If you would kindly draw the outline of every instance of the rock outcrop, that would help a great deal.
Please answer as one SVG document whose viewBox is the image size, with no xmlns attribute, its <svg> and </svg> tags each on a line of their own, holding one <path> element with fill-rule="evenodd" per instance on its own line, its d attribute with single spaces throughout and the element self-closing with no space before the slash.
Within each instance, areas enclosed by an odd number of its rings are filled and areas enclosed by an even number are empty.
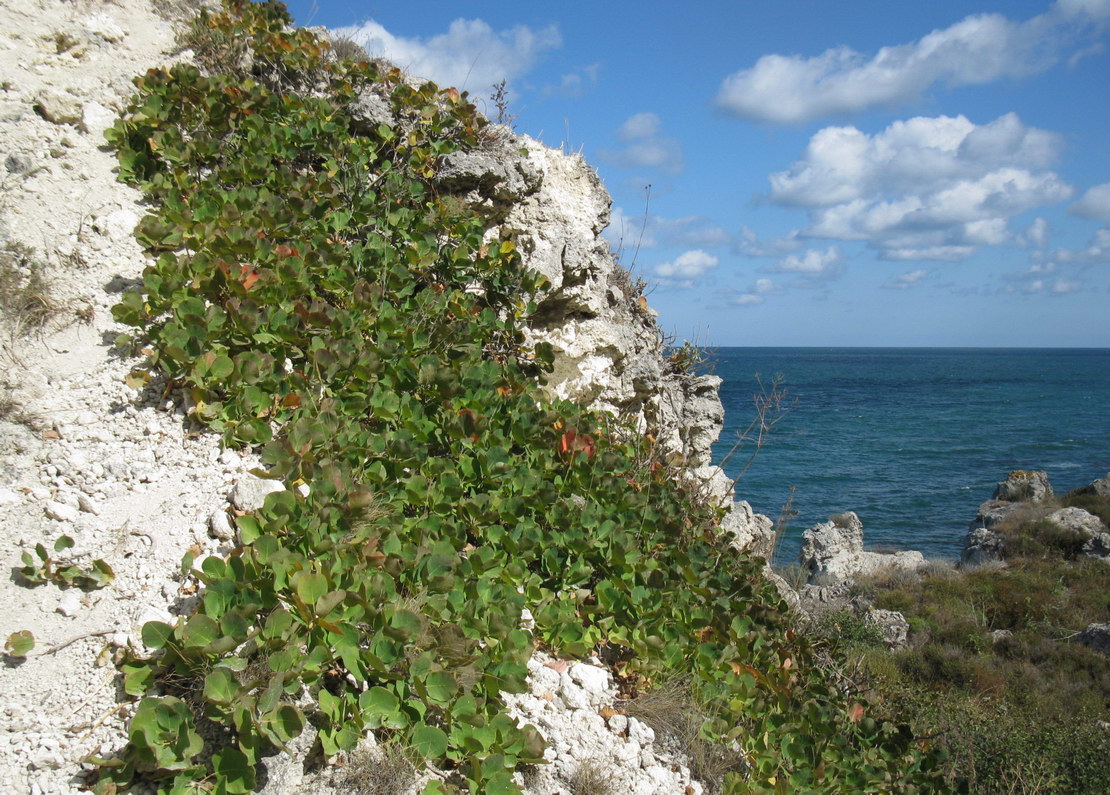
<svg viewBox="0 0 1110 795">
<path fill-rule="evenodd" d="M 1054 495 L 1046 473 L 1042 471 L 1015 470 L 1009 473 L 1007 479 L 998 483 L 990 500 L 980 505 L 976 516 L 970 524 L 961 555 L 961 565 L 965 567 L 976 567 L 1003 560 L 1005 553 L 1005 541 L 1003 535 L 995 529 L 1006 520 L 1027 511 L 1031 505 L 1043 502 Z"/>
<path fill-rule="evenodd" d="M 731 510 L 722 525 L 738 548 L 766 557 L 773 543 L 772 522 L 743 502 L 734 502 L 732 482 L 720 468 L 710 467 L 713 445 L 723 428 L 724 410 L 718 394 L 720 377 L 683 372 L 664 356 L 664 342 L 656 317 L 637 285 L 615 258 L 602 232 L 609 223 L 611 199 L 596 173 L 580 155 L 569 155 L 501 127 L 485 151 L 453 155 L 441 177 L 441 185 L 482 209 L 494 223 L 488 237 L 515 240 L 524 265 L 544 275 L 549 285 L 535 298 L 538 310 L 531 320 L 531 341 L 550 343 L 555 353 L 554 370 L 548 377 L 547 389 L 552 396 L 573 400 L 628 420 L 639 433 L 651 434 L 666 454 L 694 471 L 703 486 Z"/>
<path fill-rule="evenodd" d="M 1083 509 L 1075 507 L 1068 507 L 1055 511 L 1047 516 L 1045 520 L 1064 530 L 1074 533 L 1084 538 L 1083 553 L 1089 556 L 1110 559 L 1110 531 L 1100 518 Z"/>
<path fill-rule="evenodd" d="M 1110 531 L 1100 518 L 1079 507 L 1067 507 L 1051 511 L 1053 491 L 1045 472 L 1019 470 L 1010 473 L 1008 479 L 998 484 L 991 499 L 980 505 L 975 519 L 971 522 L 961 557 L 961 565 L 966 568 L 1001 562 L 1006 558 L 1006 537 L 998 528 L 1009 520 L 1044 520 L 1067 532 L 1074 533 L 1083 538 L 1082 553 L 1110 561 Z M 1110 474 L 1074 491 L 1070 495 L 1110 496 Z"/>
<path fill-rule="evenodd" d="M 823 584 L 839 581 L 848 581 L 857 576 L 870 574 L 886 569 L 915 570 L 926 563 L 922 552 L 911 550 L 886 553 L 863 550 L 863 526 L 858 516 L 851 511 L 831 517 L 828 522 L 817 525 L 803 532 L 803 544 L 801 552 L 801 565 L 810 572 L 810 583 Z"/>
</svg>

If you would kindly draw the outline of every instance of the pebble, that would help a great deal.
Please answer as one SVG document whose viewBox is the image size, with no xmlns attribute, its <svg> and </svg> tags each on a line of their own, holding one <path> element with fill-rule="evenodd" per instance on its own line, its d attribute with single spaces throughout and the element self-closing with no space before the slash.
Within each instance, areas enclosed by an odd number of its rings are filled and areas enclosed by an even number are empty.
<svg viewBox="0 0 1110 795">
<path fill-rule="evenodd" d="M 229 541 L 235 538 L 235 531 L 231 524 L 228 514 L 224 509 L 215 510 L 210 516 L 208 521 L 209 531 L 211 536 L 222 541 Z"/>
<path fill-rule="evenodd" d="M 79 592 L 75 589 L 70 588 L 63 593 L 56 611 L 66 617 L 74 617 L 79 611 L 81 607 Z"/>
<path fill-rule="evenodd" d="M 77 520 L 78 516 L 78 511 L 74 508 L 56 501 L 48 501 L 44 507 L 45 512 L 47 516 L 58 521 L 73 522 Z"/>
</svg>

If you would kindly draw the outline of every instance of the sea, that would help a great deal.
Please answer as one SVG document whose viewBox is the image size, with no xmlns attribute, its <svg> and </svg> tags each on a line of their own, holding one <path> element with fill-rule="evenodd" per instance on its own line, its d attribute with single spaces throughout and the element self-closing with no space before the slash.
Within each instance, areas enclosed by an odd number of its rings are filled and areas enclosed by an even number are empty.
<svg viewBox="0 0 1110 795">
<path fill-rule="evenodd" d="M 719 393 L 725 408 L 725 427 L 714 449 L 714 461 L 737 480 L 737 498 L 747 500 L 757 511 L 785 524 L 774 562 L 783 565 L 796 561 L 804 529 L 850 509 L 861 517 L 867 548 L 920 550 L 928 557 L 957 559 L 968 526 L 981 502 L 989 499 L 996 483 L 1014 469 L 1045 469 L 1058 495 L 1110 473 L 1110 349 L 870 348 L 719 348 L 706 350 L 708 370 L 724 379 Z M 764 420 L 774 424 L 759 445 L 755 395 L 772 392 L 786 393 Z"/>
</svg>

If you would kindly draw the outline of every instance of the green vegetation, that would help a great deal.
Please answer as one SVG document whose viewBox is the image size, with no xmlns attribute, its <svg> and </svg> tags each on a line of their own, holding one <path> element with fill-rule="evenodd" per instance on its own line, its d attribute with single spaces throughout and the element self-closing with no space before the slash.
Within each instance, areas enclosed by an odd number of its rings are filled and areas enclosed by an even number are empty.
<svg viewBox="0 0 1110 795">
<path fill-rule="evenodd" d="M 1104 561 L 1076 555 L 1076 538 L 1038 517 L 1076 499 L 1071 495 L 1049 504 L 1031 506 L 1024 519 L 1003 524 L 1008 558 L 1004 567 L 983 567 L 963 573 L 935 568 L 921 576 L 881 576 L 859 584 L 856 591 L 878 607 L 903 612 L 911 626 L 910 646 L 888 652 L 857 617 L 843 616 L 835 634 L 861 663 L 864 682 L 884 711 L 911 719 L 921 733 L 937 735 L 938 742 L 949 751 L 948 776 L 954 785 L 985 793 L 1089 793 L 1110 791 L 1110 773 L 1104 764 L 1110 749 L 1110 732 L 1097 724 L 1110 714 L 1110 660 L 1075 641 L 1086 624 L 1105 620 L 1110 611 L 1110 568 Z M 1105 512 L 1110 502 L 1086 495 L 1082 501 Z"/>
<path fill-rule="evenodd" d="M 257 763 L 313 725 L 324 755 L 350 750 L 369 731 L 451 774 L 424 791 L 517 792 L 511 775 L 518 765 L 542 762 L 543 738 L 504 715 L 499 694 L 525 688 L 526 661 L 537 646 L 571 657 L 600 652 L 631 692 L 686 676 L 699 698 L 701 740 L 740 749 L 723 785 L 731 792 L 936 791 L 936 764 L 907 729 L 847 708 L 834 675 L 792 631 L 777 592 L 761 576 L 761 562 L 738 556 L 715 532 L 720 512 L 676 485 L 673 471 L 650 444 L 610 417 L 544 398 L 538 387 L 552 350 L 523 346 L 522 326 L 542 278 L 522 268 L 513 239 L 486 240 L 486 221 L 458 198 L 439 194 L 435 177 L 445 154 L 482 146 L 486 122 L 457 90 L 408 84 L 399 71 L 365 61 L 339 61 L 310 32 L 290 30 L 283 6 L 232 1 L 225 12 L 200 14 L 189 37 L 209 75 L 188 64 L 148 72 L 109 139 L 118 148 L 121 179 L 141 187 L 153 207 L 136 234 L 153 258 L 141 291 L 126 293 L 113 313 L 138 331 L 119 344 L 150 347 L 150 365 L 191 396 L 193 418 L 222 434 L 227 444 L 258 447 L 268 471 L 291 487 L 237 521 L 240 544 L 226 556 L 183 560 L 182 573 L 204 584 L 197 612 L 174 626 L 152 621 L 142 631 L 152 657 L 123 659 L 125 691 L 138 699 L 126 749 L 100 763 L 99 793 L 148 782 L 164 793 L 243 793 L 255 788 Z M 353 109 L 361 92 L 371 89 L 390 102 L 396 125 L 367 123 Z M 535 617 L 535 633 L 519 628 L 525 606 Z"/>
<path fill-rule="evenodd" d="M 50 555 L 42 544 L 38 543 L 34 548 L 34 557 L 27 551 L 22 551 L 22 561 L 24 565 L 18 570 L 21 577 L 30 585 L 38 585 L 50 582 L 59 586 L 80 588 L 84 590 L 93 590 L 105 587 L 113 580 L 115 575 L 111 567 L 103 559 L 95 559 L 86 567 L 71 563 L 61 564 Z M 56 554 L 72 548 L 75 542 L 69 535 L 62 535 L 54 542 L 53 549 Z"/>
</svg>

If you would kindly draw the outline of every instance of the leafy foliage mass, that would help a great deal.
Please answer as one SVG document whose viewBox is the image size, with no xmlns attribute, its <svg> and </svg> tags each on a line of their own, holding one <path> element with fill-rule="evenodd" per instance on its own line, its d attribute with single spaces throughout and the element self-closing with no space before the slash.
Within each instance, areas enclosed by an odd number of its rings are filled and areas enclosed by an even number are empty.
<svg viewBox="0 0 1110 795">
<path fill-rule="evenodd" d="M 408 83 L 397 70 L 366 62 L 340 62 L 310 32 L 290 30 L 283 6 L 233 1 L 223 13 L 201 13 L 191 37 L 212 74 L 185 64 L 137 78 L 138 94 L 108 136 L 119 152 L 120 177 L 142 188 L 154 207 L 136 233 L 156 261 L 113 311 L 150 348 L 150 364 L 189 392 L 195 418 L 222 434 L 227 444 L 259 447 L 269 475 L 288 484 L 255 513 L 238 518 L 239 545 L 226 556 L 184 561 L 182 571 L 204 585 L 197 612 L 176 625 L 148 622 L 142 636 L 155 655 L 124 660 L 125 688 L 138 700 L 126 749 L 101 763 L 100 792 L 147 780 L 167 792 L 243 793 L 255 788 L 258 761 L 313 726 L 326 756 L 352 749 L 368 730 L 402 744 L 450 775 L 425 791 L 517 792 L 511 776 L 518 763 L 542 763 L 543 739 L 503 714 L 500 693 L 523 691 L 528 658 L 538 644 L 564 656 L 602 652 L 633 689 L 678 672 L 694 678 L 713 718 L 700 728 L 707 741 L 738 743 L 742 772 L 731 774 L 733 791 L 874 791 L 929 785 L 933 760 L 917 751 L 908 730 L 849 713 L 804 644 L 787 630 L 778 596 L 761 575 L 759 563 L 739 556 L 714 534 L 719 512 L 682 491 L 647 442 L 610 426 L 612 419 L 542 397 L 537 385 L 552 351 L 524 348 L 521 329 L 542 279 L 522 267 L 513 240 L 487 240 L 485 221 L 457 197 L 439 195 L 435 177 L 445 155 L 481 145 L 485 122 L 458 91 Z M 395 124 L 368 123 L 356 106 L 368 90 L 389 102 Z M 535 618 L 534 633 L 520 628 L 526 606 Z"/>
<path fill-rule="evenodd" d="M 115 575 L 111 567 L 102 559 L 95 559 L 86 568 L 74 563 L 60 563 L 52 557 L 41 543 L 37 543 L 34 548 L 35 556 L 24 549 L 21 558 L 24 565 L 18 570 L 21 576 L 29 585 L 39 585 L 50 582 L 60 586 L 77 587 L 86 590 L 100 589 L 111 583 Z M 75 542 L 69 535 L 61 535 L 53 545 L 54 552 L 60 553 L 72 548 Z"/>
</svg>

